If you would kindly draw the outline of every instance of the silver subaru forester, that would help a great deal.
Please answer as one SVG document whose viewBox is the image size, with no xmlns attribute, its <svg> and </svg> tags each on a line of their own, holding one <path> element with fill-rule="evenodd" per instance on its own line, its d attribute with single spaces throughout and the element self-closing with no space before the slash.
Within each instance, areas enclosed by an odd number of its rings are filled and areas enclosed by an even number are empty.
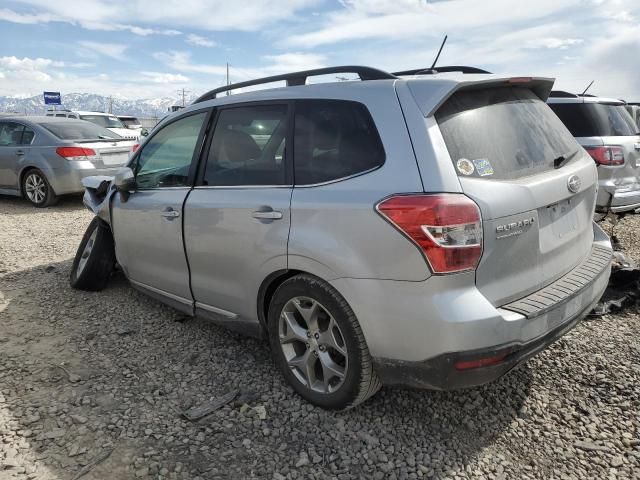
<svg viewBox="0 0 640 480">
<path fill-rule="evenodd" d="M 307 400 L 324 408 L 344 409 L 365 401 L 384 384 L 445 389 L 479 385 L 498 378 L 563 335 L 591 310 L 608 283 L 612 250 L 606 234 L 592 222 L 597 186 L 596 165 L 545 103 L 553 79 L 415 72 L 401 76 L 366 67 L 331 67 L 236 84 L 211 91 L 185 109 L 165 119 L 140 146 L 128 165 L 114 177 L 85 178 L 85 204 L 96 214 L 79 247 L 71 274 L 72 287 L 89 290 L 104 289 L 117 263 L 134 287 L 180 310 L 268 340 L 278 367 L 292 387 Z M 308 76 L 356 72 L 362 81 L 307 84 Z M 282 80 L 288 86 L 226 96 L 220 92 Z"/>
</svg>

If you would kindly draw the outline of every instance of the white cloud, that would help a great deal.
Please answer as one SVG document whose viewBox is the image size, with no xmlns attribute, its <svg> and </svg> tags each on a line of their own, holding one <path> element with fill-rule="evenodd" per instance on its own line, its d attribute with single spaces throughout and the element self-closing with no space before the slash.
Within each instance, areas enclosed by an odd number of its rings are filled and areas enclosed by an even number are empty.
<svg viewBox="0 0 640 480">
<path fill-rule="evenodd" d="M 387 0 L 341 0 L 345 8 L 334 11 L 326 16 L 323 26 L 317 30 L 290 35 L 283 43 L 307 48 L 356 40 L 377 39 L 414 41 L 438 35 L 444 31 L 458 31 L 467 36 L 469 29 L 480 28 L 489 33 L 498 26 L 512 25 L 522 21 L 530 21 L 555 14 L 581 3 L 581 0 L 539 0 L 535 2 L 521 3 L 515 9 L 512 0 L 493 0 L 489 2 L 480 2 L 476 0 L 453 0 L 445 2 L 432 3 L 404 0 L 398 3 Z"/>
<path fill-rule="evenodd" d="M 129 46 L 123 44 L 107 43 L 88 41 L 81 41 L 77 43 L 89 52 L 95 53 L 121 61 L 126 60 L 125 52 Z"/>
<path fill-rule="evenodd" d="M 45 23 L 58 20 L 55 16 L 46 13 L 28 14 L 24 14 L 18 13 L 9 9 L 4 8 L 0 10 L 0 20 L 14 23 L 23 24 L 32 24 Z"/>
<path fill-rule="evenodd" d="M 526 43 L 529 48 L 565 49 L 566 49 L 572 46 L 583 44 L 584 40 L 583 39 L 573 38 L 566 38 L 549 37 L 543 38 L 533 39 Z"/>
<path fill-rule="evenodd" d="M 181 72 L 189 72 L 202 73 L 216 75 L 226 75 L 226 66 L 222 65 L 216 65 L 194 64 L 192 61 L 190 52 L 180 51 L 169 51 L 167 52 L 157 52 L 153 54 L 153 57 L 172 69 Z"/>
<path fill-rule="evenodd" d="M 216 42 L 205 37 L 195 34 L 189 34 L 186 39 L 186 42 L 193 45 L 204 47 L 213 47 L 217 45 Z"/>
<path fill-rule="evenodd" d="M 256 0 L 245 6 L 226 0 L 191 0 L 164 2 L 160 5 L 154 0 L 67 0 L 63 1 L 39 0 L 15 0 L 38 10 L 38 14 L 46 14 L 51 16 L 51 20 L 42 17 L 41 21 L 62 21 L 77 24 L 89 28 L 113 24 L 125 25 L 130 28 L 132 23 L 143 32 L 151 25 L 164 26 L 172 29 L 176 27 L 185 27 L 216 31 L 223 30 L 257 31 L 270 24 L 293 18 L 297 12 L 308 7 L 318 4 L 321 0 Z"/>
<path fill-rule="evenodd" d="M 155 83 L 164 84 L 176 84 L 180 83 L 183 84 L 189 82 L 189 78 L 185 76 L 180 74 L 176 74 L 156 72 L 140 72 L 143 76 L 148 78 L 151 82 Z"/>
</svg>

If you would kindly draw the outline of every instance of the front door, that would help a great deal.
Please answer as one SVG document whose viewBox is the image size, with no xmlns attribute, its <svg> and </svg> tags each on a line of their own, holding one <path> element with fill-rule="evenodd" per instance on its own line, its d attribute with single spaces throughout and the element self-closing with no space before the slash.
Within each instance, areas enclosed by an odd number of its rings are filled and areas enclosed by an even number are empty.
<svg viewBox="0 0 640 480">
<path fill-rule="evenodd" d="M 226 321 L 229 327 L 249 328 L 257 326 L 256 295 L 262 282 L 269 273 L 287 268 L 287 245 L 290 222 L 290 208 L 292 177 L 290 166 L 289 106 L 285 103 L 260 103 L 247 106 L 223 108 L 218 112 L 204 170 L 200 175 L 200 180 L 189 196 L 185 209 L 185 245 L 191 269 L 191 284 L 198 314 Z"/>
<path fill-rule="evenodd" d="M 195 168 L 201 149 L 209 111 L 199 111 L 179 118 L 159 129 L 144 145 L 134 161 L 137 189 L 126 199 L 117 194 L 114 200 L 112 212 L 112 225 L 115 242 L 117 259 L 132 284 L 186 311 L 192 311 L 193 301 L 189 286 L 189 271 L 184 249 L 182 233 L 183 207 L 194 180 Z"/>
<path fill-rule="evenodd" d="M 29 146 L 33 138 L 33 131 L 29 129 L 25 129 L 24 125 L 14 122 L 0 122 L 0 189 L 15 190 L 20 190 L 18 175 L 20 163 L 28 152 Z"/>
</svg>

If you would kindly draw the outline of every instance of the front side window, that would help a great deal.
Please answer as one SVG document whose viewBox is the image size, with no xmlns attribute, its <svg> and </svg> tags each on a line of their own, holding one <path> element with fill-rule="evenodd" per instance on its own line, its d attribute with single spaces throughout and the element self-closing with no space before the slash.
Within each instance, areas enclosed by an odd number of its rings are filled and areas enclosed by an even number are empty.
<svg viewBox="0 0 640 480">
<path fill-rule="evenodd" d="M 331 100 L 304 100 L 296 103 L 294 152 L 295 150 L 295 185 L 310 185 L 340 179 L 379 167 L 384 163 L 385 155 L 383 146 L 370 114 L 364 105 L 356 102 Z"/>
<path fill-rule="evenodd" d="M 17 123 L 11 122 L 4 122 L 0 124 L 0 146 L 13 146 L 22 144 L 22 135 L 25 128 L 23 125 Z"/>
<path fill-rule="evenodd" d="M 207 116 L 207 111 L 182 118 L 171 123 L 162 128 L 146 142 L 136 161 L 136 181 L 139 188 L 144 189 L 163 187 L 189 186 L 189 173 L 200 135 L 202 129 Z"/>
<path fill-rule="evenodd" d="M 203 185 L 214 186 L 251 186 L 282 185 L 286 184 L 285 149 L 286 144 L 288 107 L 284 105 L 259 105 L 224 109 L 220 111 L 212 140 L 203 181 Z"/>
</svg>

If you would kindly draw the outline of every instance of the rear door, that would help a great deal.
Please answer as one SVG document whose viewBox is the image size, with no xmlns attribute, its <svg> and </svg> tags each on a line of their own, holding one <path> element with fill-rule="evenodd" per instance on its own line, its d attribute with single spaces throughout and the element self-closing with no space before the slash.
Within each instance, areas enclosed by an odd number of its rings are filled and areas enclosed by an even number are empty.
<svg viewBox="0 0 640 480">
<path fill-rule="evenodd" d="M 435 117 L 463 191 L 479 205 L 482 213 L 484 237 L 484 252 L 476 274 L 477 287 L 496 305 L 502 305 L 540 289 L 571 270 L 589 254 L 593 239 L 592 225 L 597 179 L 593 162 L 549 107 L 528 88 L 512 86 L 457 91 L 436 112 Z"/>
<path fill-rule="evenodd" d="M 289 103 L 260 102 L 253 104 L 219 108 L 206 162 L 203 166 L 199 181 L 186 202 L 184 223 L 185 245 L 191 269 L 191 285 L 198 315 L 230 321 L 229 326 L 255 327 L 257 293 L 262 282 L 269 273 L 287 268 L 287 244 L 290 222 L 290 207 L 292 188 L 290 122 L 291 107 Z"/>
<path fill-rule="evenodd" d="M 127 276 L 134 285 L 171 302 L 176 307 L 191 313 L 193 301 L 189 285 L 189 272 L 183 244 L 182 225 L 183 206 L 195 178 L 195 168 L 201 152 L 209 111 L 202 110 L 187 114 L 163 126 L 144 145 L 134 161 L 137 189 L 124 200 L 121 195 L 115 195 L 112 207 L 112 227 L 114 235 L 117 259 Z"/>
</svg>

